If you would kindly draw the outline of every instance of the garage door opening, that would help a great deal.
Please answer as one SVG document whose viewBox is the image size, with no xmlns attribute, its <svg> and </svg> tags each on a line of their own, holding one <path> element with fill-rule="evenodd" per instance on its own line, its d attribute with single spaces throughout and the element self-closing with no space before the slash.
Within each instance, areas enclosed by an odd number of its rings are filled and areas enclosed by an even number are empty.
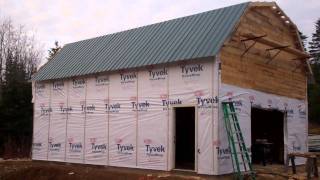
<svg viewBox="0 0 320 180">
<path fill-rule="evenodd" d="M 274 110 L 269 110 L 257 108 L 251 108 L 251 125 L 252 147 L 252 162 L 257 164 L 258 162 L 263 164 L 267 163 L 284 164 L 284 113 L 280 111 Z"/>
<path fill-rule="evenodd" d="M 175 124 L 176 122 L 175 131 L 175 169 L 195 170 L 195 107 L 178 107 L 176 108 L 175 109 Z"/>
</svg>

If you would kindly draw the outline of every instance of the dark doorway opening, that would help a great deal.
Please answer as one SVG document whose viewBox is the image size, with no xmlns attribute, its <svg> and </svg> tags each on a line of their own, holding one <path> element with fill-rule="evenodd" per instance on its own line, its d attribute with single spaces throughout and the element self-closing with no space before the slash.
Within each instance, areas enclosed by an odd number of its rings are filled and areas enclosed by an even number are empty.
<svg viewBox="0 0 320 180">
<path fill-rule="evenodd" d="M 251 108 L 251 125 L 252 147 L 252 163 L 262 163 L 264 164 L 269 163 L 284 164 L 284 113 L 280 111 L 274 110 L 269 110 L 257 108 Z"/>
<path fill-rule="evenodd" d="M 195 107 L 178 107 L 176 108 L 175 109 L 175 124 L 176 122 L 175 131 L 175 168 L 177 169 L 181 169 L 194 170 L 195 168 Z"/>
</svg>

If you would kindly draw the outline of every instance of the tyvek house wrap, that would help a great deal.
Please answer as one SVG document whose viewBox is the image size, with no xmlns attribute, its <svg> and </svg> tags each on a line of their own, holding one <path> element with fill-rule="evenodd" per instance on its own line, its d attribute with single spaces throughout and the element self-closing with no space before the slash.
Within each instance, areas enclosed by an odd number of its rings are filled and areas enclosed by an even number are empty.
<svg viewBox="0 0 320 180">
<path fill-rule="evenodd" d="M 84 78 L 85 88 L 73 88 L 73 80 L 57 81 L 45 83 L 45 87 L 49 87 L 47 95 L 39 96 L 35 93 L 34 144 L 39 143 L 43 144 L 44 149 L 37 151 L 37 146 L 33 145 L 33 159 L 46 160 L 45 144 L 48 143 L 47 157 L 51 161 L 62 161 L 128 167 L 134 167 L 161 170 L 171 170 L 174 166 L 174 112 L 172 106 L 196 106 L 196 158 L 197 172 L 203 174 L 213 174 L 214 162 L 213 152 L 217 151 L 218 169 L 217 174 L 222 174 L 232 172 L 232 168 L 223 119 L 222 110 L 219 108 L 219 141 L 213 141 L 214 137 L 213 127 L 217 120 L 213 118 L 213 112 L 217 106 L 217 98 L 213 96 L 213 61 L 198 61 L 162 67 L 150 67 L 136 71 L 124 71 L 101 76 Z M 250 122 L 251 110 L 251 105 L 288 111 L 287 124 L 287 134 L 285 138 L 285 143 L 289 152 L 297 151 L 302 152 L 306 151 L 306 127 L 307 123 L 305 111 L 305 101 L 297 100 L 228 85 L 221 84 L 219 101 L 231 99 L 235 101 L 241 127 L 243 131 L 247 147 L 251 146 Z M 81 144 L 81 151 L 72 153 L 70 147 L 70 141 Z M 42 114 L 38 104 L 48 104 L 49 115 Z M 44 138 L 46 133 L 50 133 L 48 139 Z M 299 158 L 298 163 L 303 162 Z"/>
<path fill-rule="evenodd" d="M 109 75 L 110 82 L 109 93 L 109 102 L 108 106 L 109 116 L 109 163 L 111 166 L 132 167 L 136 167 L 136 157 L 137 125 L 137 114 L 132 108 L 132 103 L 137 103 L 137 72 L 123 72 Z"/>
<path fill-rule="evenodd" d="M 39 129 L 35 125 L 34 143 L 37 139 L 37 131 L 44 133 L 49 132 L 49 139 L 42 138 L 43 143 L 49 140 L 48 160 L 55 161 L 96 164 L 126 167 L 133 167 L 163 170 L 169 170 L 174 167 L 173 154 L 173 126 L 174 119 L 173 106 L 196 106 L 196 122 L 197 142 L 195 149 L 199 152 L 196 159 L 198 166 L 196 171 L 205 174 L 213 174 L 212 108 L 216 107 L 215 99 L 212 94 L 213 79 L 212 75 L 213 61 L 198 61 L 164 67 L 150 67 L 137 71 L 122 71 L 103 76 L 91 77 L 45 83 L 47 85 L 51 85 L 51 104 L 52 111 L 49 117 L 50 127 Z M 41 120 L 40 116 L 35 116 L 35 122 Z M 34 150 L 33 159 L 37 158 L 38 154 Z"/>
<path fill-rule="evenodd" d="M 194 105 L 198 107 L 196 111 L 196 136 L 197 138 L 195 148 L 197 152 L 196 159 L 196 163 L 198 166 L 196 170 L 197 172 L 205 174 L 211 174 L 213 170 L 213 147 L 212 138 L 213 134 L 212 129 L 212 110 L 214 102 L 214 97 L 212 97 L 213 75 L 212 71 L 213 67 L 213 62 L 200 62 L 198 63 L 191 63 L 181 64 L 177 66 L 170 67 L 169 72 L 169 103 L 175 104 L 177 102 L 179 103 L 176 105 Z M 169 134 L 170 142 L 173 142 L 174 113 L 171 111 L 169 122 L 170 120 L 169 129 Z M 171 152 L 173 152 L 173 144 L 169 144 L 169 147 L 171 147 Z M 171 155 L 169 159 L 172 161 L 175 158 Z M 172 163 L 170 168 L 173 168 Z"/>
<path fill-rule="evenodd" d="M 48 140 L 49 144 L 48 151 L 48 160 L 53 161 L 65 161 L 66 136 L 66 132 L 67 118 L 69 110 L 71 109 L 67 102 L 68 94 L 67 83 L 63 81 L 54 81 L 53 83 L 52 81 L 51 96 L 51 101 L 50 106 L 51 104 L 52 111 L 50 115 L 50 122 L 49 129 L 41 129 L 41 131 L 49 131 L 49 136 Z"/>
<path fill-rule="evenodd" d="M 220 87 L 220 101 L 227 101 L 231 100 L 235 102 L 235 107 L 247 148 L 251 148 L 251 107 L 254 107 L 266 109 L 272 109 L 281 111 L 285 113 L 284 126 L 284 159 L 286 159 L 286 154 L 293 152 L 307 152 L 307 126 L 308 122 L 306 116 L 306 100 L 299 100 L 281 96 L 265 93 L 250 89 L 246 89 L 226 84 L 222 84 Z M 232 165 L 225 127 L 224 128 L 223 116 L 220 116 L 219 121 L 219 144 L 218 150 L 219 170 L 219 174 L 223 174 L 232 172 Z M 296 164 L 303 164 L 306 160 L 302 158 L 296 158 Z M 222 109 L 220 109 L 220 114 L 223 114 Z"/>
<path fill-rule="evenodd" d="M 153 68 L 155 67 L 149 67 L 148 69 L 143 71 L 139 71 L 138 76 L 138 104 L 133 104 L 132 108 L 137 112 L 138 118 L 138 160 L 138 166 L 149 169 L 156 169 L 165 170 L 167 169 L 168 137 L 168 116 L 168 109 L 165 102 L 167 102 L 168 98 L 168 67 Z"/>
<path fill-rule="evenodd" d="M 46 84 L 43 83 L 39 84 L 35 84 L 34 93 L 34 101 L 35 99 L 34 108 L 34 113 L 33 134 L 33 142 L 32 146 L 33 146 L 32 150 L 33 158 L 39 160 L 46 160 L 47 158 L 48 146 L 48 132 L 49 126 L 50 114 L 52 110 L 50 104 L 50 91 L 51 89 L 50 84 Z"/>
<path fill-rule="evenodd" d="M 108 76 L 102 75 L 100 76 L 87 78 L 87 84 L 86 105 L 84 108 L 86 113 L 85 126 L 85 163 L 89 164 L 104 165 L 108 164 L 108 113 L 105 106 L 108 106 L 108 102 L 109 81 Z"/>
<path fill-rule="evenodd" d="M 68 115 L 67 124 L 67 128 L 66 133 L 67 131 L 66 157 L 66 161 L 76 163 L 82 163 L 84 158 L 84 134 L 85 112 L 86 102 L 85 104 L 86 90 L 86 78 L 76 78 L 68 82 L 68 106 L 70 107 Z"/>
</svg>

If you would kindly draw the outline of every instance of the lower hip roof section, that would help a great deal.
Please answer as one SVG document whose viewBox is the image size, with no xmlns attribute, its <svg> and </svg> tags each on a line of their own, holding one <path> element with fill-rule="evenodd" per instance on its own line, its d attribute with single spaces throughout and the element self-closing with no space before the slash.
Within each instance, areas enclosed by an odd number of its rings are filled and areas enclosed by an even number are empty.
<svg viewBox="0 0 320 180">
<path fill-rule="evenodd" d="M 201 13 L 150 25 L 116 33 L 99 37 L 72 43 L 65 45 L 55 57 L 41 68 L 34 76 L 32 80 L 37 81 L 58 79 L 123 69 L 159 64 L 168 63 L 183 60 L 214 56 L 218 53 L 224 42 L 232 32 L 236 24 L 240 19 L 249 3 L 240 4 Z"/>
</svg>

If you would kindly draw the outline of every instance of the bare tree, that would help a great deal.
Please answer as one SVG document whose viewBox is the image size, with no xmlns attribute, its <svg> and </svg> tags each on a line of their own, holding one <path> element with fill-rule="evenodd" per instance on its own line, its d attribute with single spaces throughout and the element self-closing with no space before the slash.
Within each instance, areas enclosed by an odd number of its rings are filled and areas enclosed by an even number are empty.
<svg viewBox="0 0 320 180">
<path fill-rule="evenodd" d="M 39 62 L 42 57 L 43 53 L 37 48 L 37 44 L 33 36 L 28 35 L 28 34 L 24 27 L 20 25 L 18 28 L 15 27 L 10 19 L 3 19 L 5 20 L 0 19 L 0 83 L 1 85 L 4 79 L 6 60 L 10 51 L 18 63 L 21 63 L 24 67 L 27 73 L 29 79 L 32 73 L 34 73 Z"/>
<path fill-rule="evenodd" d="M 42 58 L 43 53 L 38 47 L 34 37 L 22 26 L 17 26 L 9 19 L 0 19 L 0 157 L 8 152 L 15 157 L 28 156 L 32 139 L 32 105 L 31 101 L 32 95 L 30 79 L 32 74 L 36 71 L 37 66 Z"/>
</svg>

